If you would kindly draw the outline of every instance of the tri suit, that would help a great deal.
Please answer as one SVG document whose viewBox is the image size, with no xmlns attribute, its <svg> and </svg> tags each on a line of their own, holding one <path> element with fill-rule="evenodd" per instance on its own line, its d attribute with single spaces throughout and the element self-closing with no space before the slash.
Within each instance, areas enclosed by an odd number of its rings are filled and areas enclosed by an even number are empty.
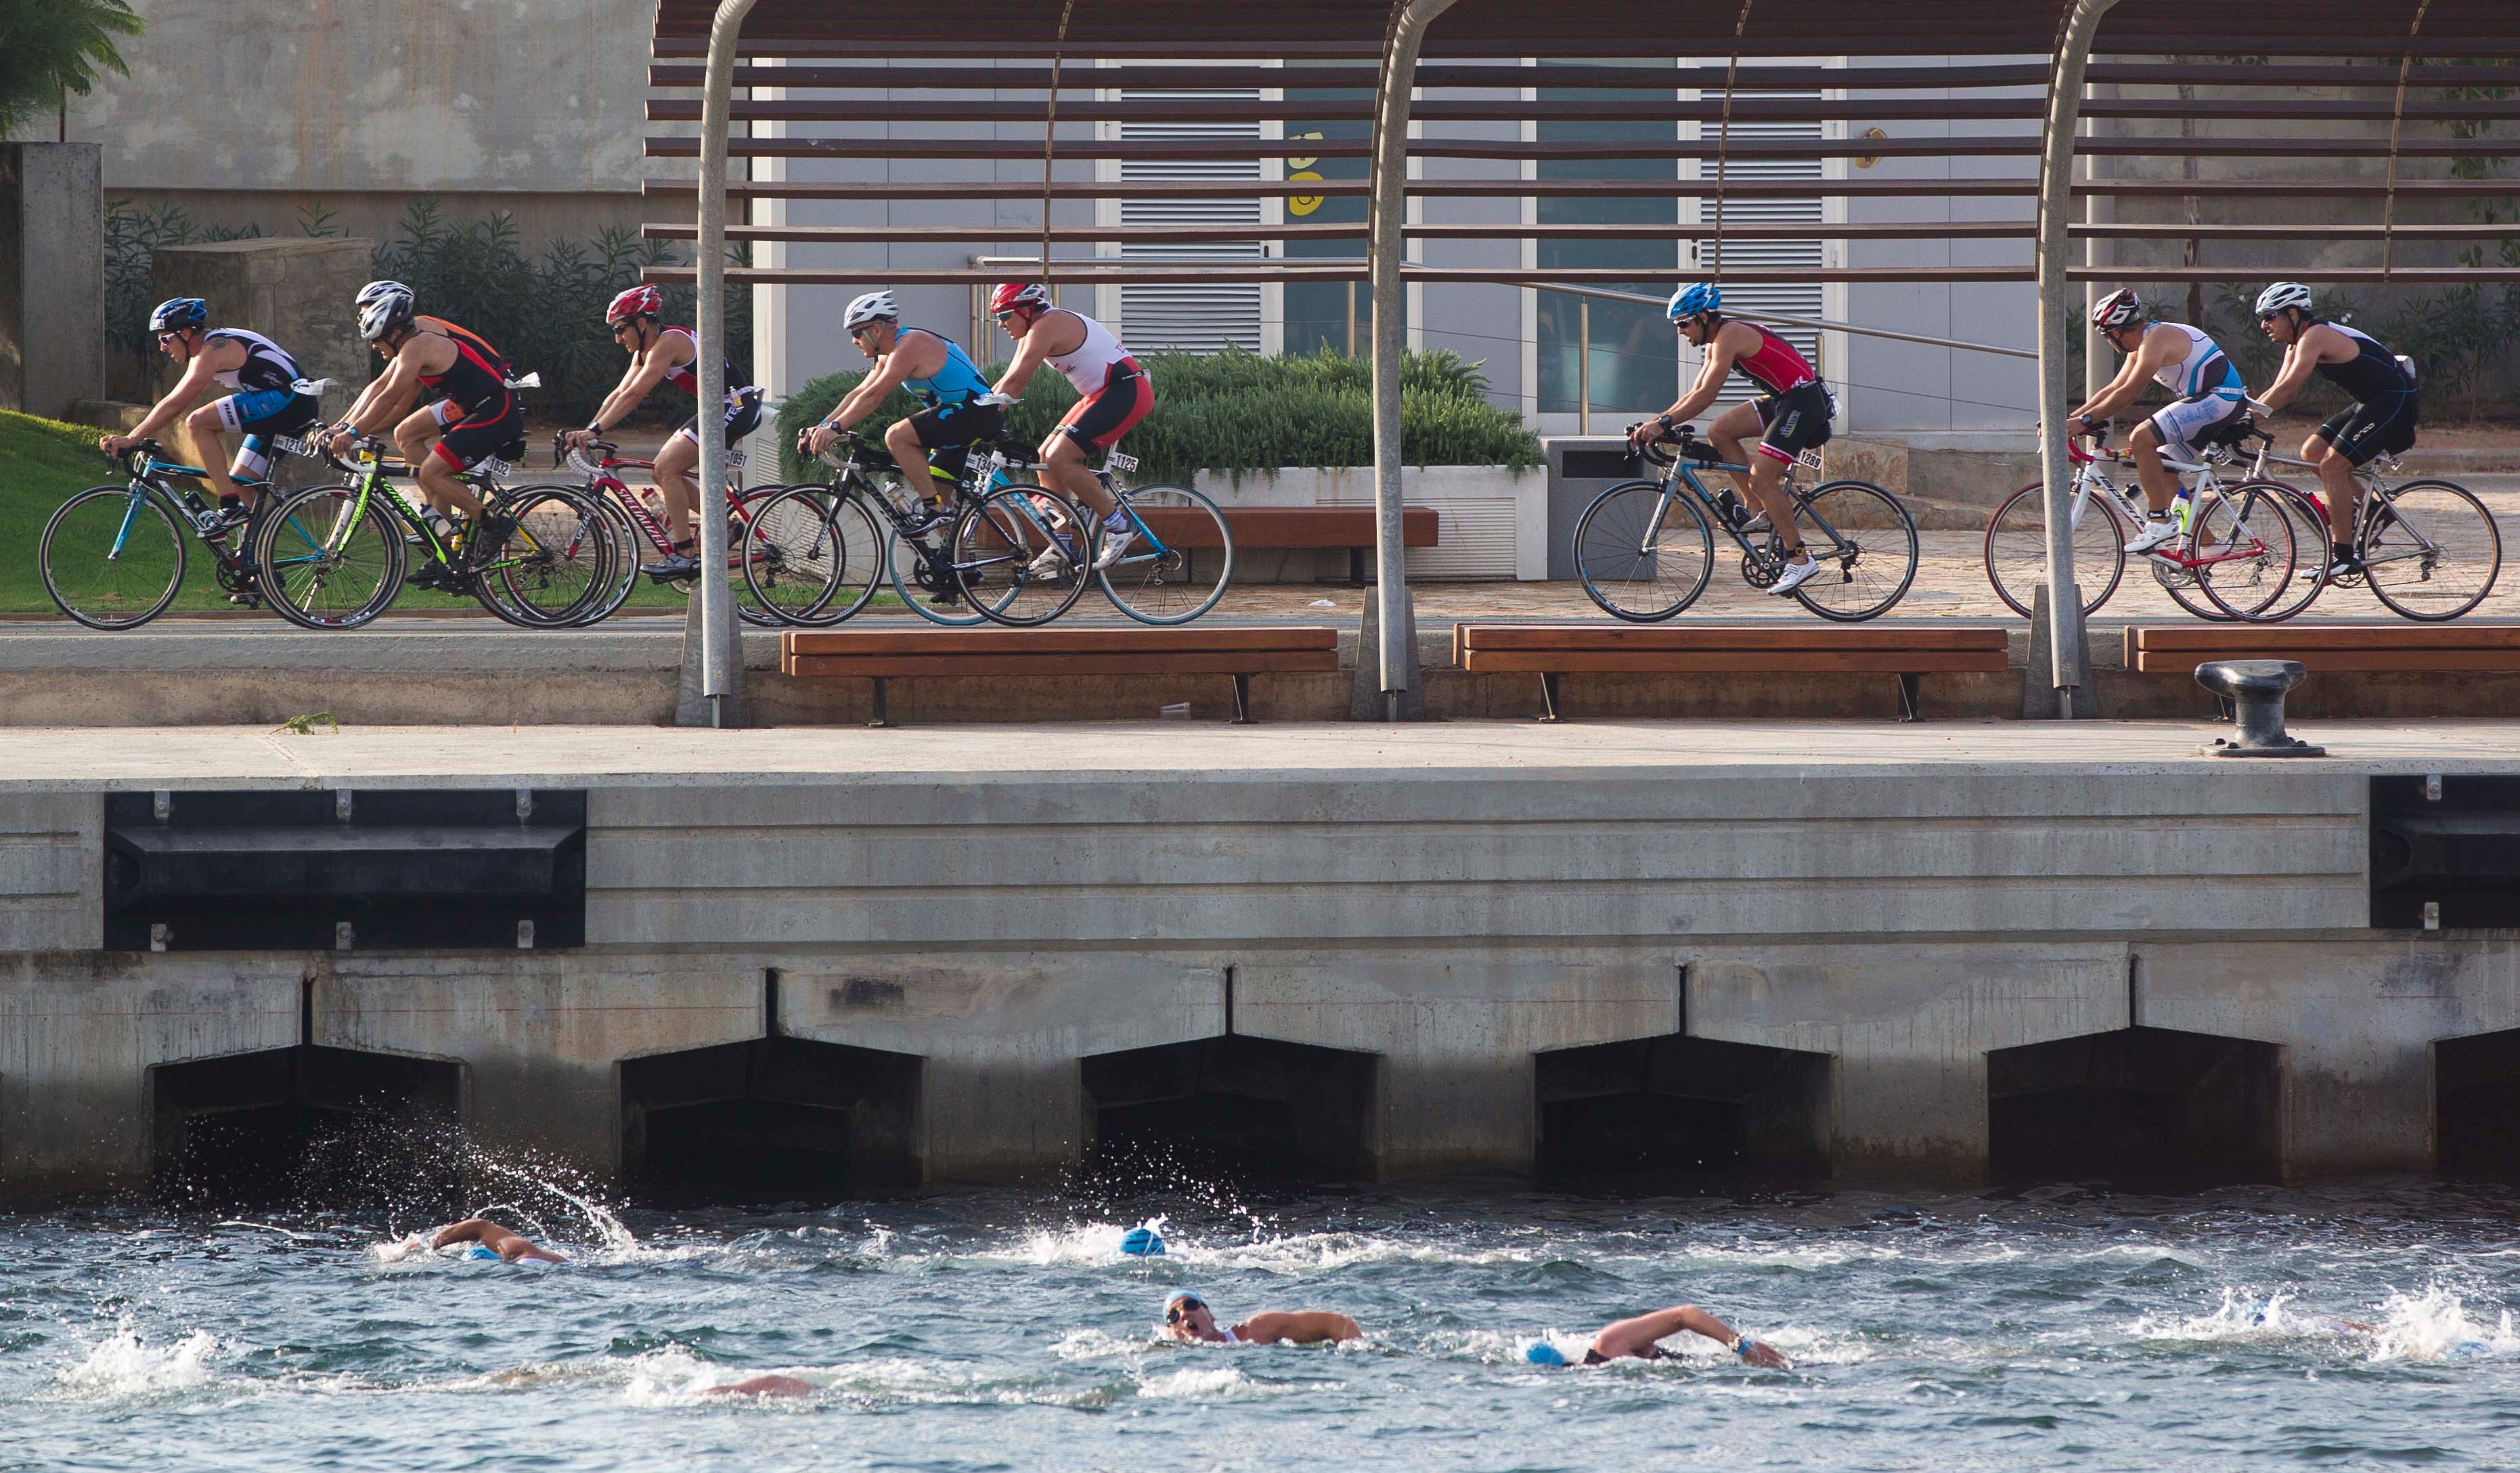
<svg viewBox="0 0 2520 1473">
<path fill-rule="evenodd" d="M 2154 379 L 2177 397 L 2149 419 L 2163 451 L 2181 461 L 2195 461 L 2200 437 L 2240 418 L 2246 411 L 2245 391 L 2238 371 L 2208 335 L 2190 325 L 2159 323 L 2186 335 L 2189 343 L 2182 358 L 2155 371 Z"/>
<path fill-rule="evenodd" d="M 1057 426 L 1087 450 L 1109 450 L 1152 409 L 1154 400 L 1150 378 L 1108 330 L 1092 318 L 1070 312 L 1085 326 L 1085 339 L 1069 353 L 1049 356 L 1047 361 L 1067 379 L 1081 397 Z"/>
<path fill-rule="evenodd" d="M 421 383 L 443 398 L 433 414 L 444 430 L 432 452 L 459 471 L 468 470 L 489 456 L 508 451 L 502 458 L 514 459 L 522 454 L 525 425 L 520 399 L 507 383 L 510 374 L 506 358 L 477 335 L 442 319 L 418 318 L 417 331 L 443 336 L 455 347 L 455 359 L 441 374 L 420 376 Z"/>
<path fill-rule="evenodd" d="M 1824 444 L 1830 437 L 1835 402 L 1811 366 L 1791 343 L 1756 324 L 1742 323 L 1761 336 L 1757 350 L 1734 360 L 1732 367 L 1764 390 L 1752 405 L 1764 428 L 1757 453 L 1791 466 L 1803 451 Z"/>
<path fill-rule="evenodd" d="M 320 400 L 295 388 L 303 377 L 293 358 L 269 338 L 243 329 L 216 329 L 204 334 L 203 351 L 216 342 L 235 342 L 244 345 L 248 355 L 239 369 L 214 376 L 223 385 L 240 391 L 217 401 L 216 410 L 223 428 L 243 435 L 233 469 L 247 478 L 260 478 L 268 472 L 270 436 L 295 433 L 313 424 L 320 416 Z"/>
<path fill-rule="evenodd" d="M 758 387 L 745 382 L 731 355 L 724 360 L 724 382 L 726 390 L 722 420 L 726 448 L 735 449 L 759 426 L 762 415 L 762 392 Z M 665 334 L 683 335 L 692 344 L 693 354 L 689 363 L 667 374 L 664 380 L 698 399 L 699 387 L 697 366 L 699 361 L 699 343 L 695 330 L 681 327 L 662 327 L 658 342 Z M 699 416 L 696 405 L 695 415 L 674 432 L 698 446 Z"/>
<path fill-rule="evenodd" d="M 2413 446 L 2419 414 L 2415 380 L 2400 361 L 2371 336 L 2340 324 L 2324 324 L 2356 343 L 2359 355 L 2343 362 L 2318 364 L 2315 371 L 2344 390 L 2358 402 L 2326 420 L 2316 432 L 2359 468 L 2382 453 L 2399 454 Z"/>
<path fill-rule="evenodd" d="M 967 466 L 971 445 L 1001 437 L 1006 427 L 1003 408 L 977 402 L 991 392 L 991 386 L 960 344 L 927 329 L 902 328 L 891 351 L 901 351 L 901 339 L 914 333 L 937 339 L 945 347 L 945 363 L 929 377 L 904 379 L 902 386 L 925 406 L 908 420 L 921 447 L 926 451 L 932 479 L 948 482 L 960 480 Z"/>
</svg>

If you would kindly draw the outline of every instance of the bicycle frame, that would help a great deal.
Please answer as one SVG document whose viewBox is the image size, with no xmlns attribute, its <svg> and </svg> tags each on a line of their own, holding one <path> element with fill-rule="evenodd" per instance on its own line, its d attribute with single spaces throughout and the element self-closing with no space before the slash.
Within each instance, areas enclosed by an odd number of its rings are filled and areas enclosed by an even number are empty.
<svg viewBox="0 0 2520 1473">
<path fill-rule="evenodd" d="M 625 469 L 652 470 L 654 462 L 612 458 L 609 446 L 603 446 L 600 460 L 589 460 L 581 449 L 567 451 L 566 464 L 586 476 L 585 489 L 592 494 L 611 497 L 657 554 L 670 557 L 675 553 L 672 537 L 655 513 L 650 509 L 645 498 L 633 492 L 615 471 Z M 744 555 L 735 549 L 750 546 L 750 513 L 742 496 L 744 456 L 741 450 L 729 450 L 729 513 L 741 535 L 730 535 L 729 569 L 741 569 Z M 572 541 L 565 550 L 573 556 L 579 545 Z"/>
<path fill-rule="evenodd" d="M 1653 539 L 1658 537 L 1669 514 L 1677 485 L 1686 483 L 1708 514 L 1708 522 L 1724 531 L 1757 568 L 1780 571 L 1785 559 L 1757 545 L 1724 511 L 1722 501 L 1697 478 L 1698 469 L 1749 474 L 1753 468 L 1735 463 L 1699 461 L 1685 454 L 1676 454 L 1662 481 L 1663 491 L 1648 526 L 1646 541 L 1638 549 L 1641 557 L 1651 558 L 1656 550 Z M 1809 514 L 1813 524 L 1827 540 L 1826 557 L 1843 557 L 1853 545 L 1811 507 L 1809 489 L 1795 488 L 1789 480 L 1784 484 L 1798 514 Z M 1823 556 L 1817 549 L 1812 556 Z"/>
<path fill-rule="evenodd" d="M 2362 489 L 2356 513 L 2355 557 L 2364 567 L 2411 558 L 2433 559 L 2440 556 L 2439 546 L 2416 522 L 2396 510 L 2395 489 L 2381 472 L 2400 470 L 2394 457 L 2384 453 L 2355 470 L 2355 477 Z M 2255 475 L 2264 475 L 2267 465 L 2316 471 L 2314 463 L 2272 453 L 2272 436 L 2264 436 L 2255 460 Z M 2392 521 L 2407 530 L 2418 545 L 2406 551 L 2372 555 L 2372 547 L 2381 531 Z M 2318 509 L 2323 523 L 2328 513 L 2328 503 L 2316 491 L 2300 491 L 2300 495 Z"/>
<path fill-rule="evenodd" d="M 1104 469 L 1097 476 L 1113 496 L 1118 509 L 1150 550 L 1142 554 L 1128 554 L 1116 560 L 1114 566 L 1165 558 L 1171 552 L 1151 526 L 1135 511 L 1130 487 L 1118 480 L 1115 472 L 1136 471 L 1141 464 L 1137 458 L 1113 451 L 1106 453 Z"/>
<path fill-rule="evenodd" d="M 2235 541 L 2212 556 L 2201 555 L 2194 542 L 2194 510 L 2208 490 L 2220 491 L 2223 485 L 2212 461 L 2181 462 L 2163 456 L 2160 464 L 2175 475 L 2186 477 L 2190 524 L 2182 528 L 2182 552 L 2176 542 L 2142 555 L 2146 559 L 2182 571 L 2259 556 L 2267 549 L 2263 539 L 2251 531 L 2245 544 Z M 2074 500 L 2069 515 L 2069 530 L 2078 528 L 2095 481 L 2134 515 L 2134 489 L 2120 498 L 2116 485 L 2100 468 L 2104 465 L 2133 466 L 2132 458 L 2099 442 L 2089 452 L 2069 438 L 2068 458 L 2076 467 Z M 2234 531 L 2249 532 L 2234 513 Z M 2248 479 L 2262 478 L 2254 469 Z"/>
</svg>

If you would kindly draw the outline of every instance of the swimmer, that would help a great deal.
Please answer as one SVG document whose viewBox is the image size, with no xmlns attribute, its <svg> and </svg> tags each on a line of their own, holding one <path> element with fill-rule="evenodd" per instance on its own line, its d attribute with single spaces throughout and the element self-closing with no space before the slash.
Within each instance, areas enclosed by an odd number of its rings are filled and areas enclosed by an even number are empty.
<svg viewBox="0 0 2520 1473">
<path fill-rule="evenodd" d="M 735 1383 L 702 1389 L 701 1395 L 790 1396 L 812 1395 L 820 1389 L 811 1383 L 792 1377 L 774 1374 L 765 1374 Z"/>
<path fill-rule="evenodd" d="M 1721 1343 L 1749 1364 L 1763 1368 L 1791 1369 L 1791 1361 L 1777 1350 L 1735 1330 L 1695 1306 L 1684 1305 L 1616 1321 L 1599 1330 L 1588 1348 L 1582 1363 L 1591 1365 L 1630 1357 L 1646 1360 L 1675 1359 L 1659 1347 L 1658 1341 L 1685 1330 Z M 1544 1342 L 1529 1347 L 1525 1356 L 1532 1363 L 1552 1366 L 1568 1364 L 1563 1355 Z"/>
<path fill-rule="evenodd" d="M 1166 1301 L 1164 1322 L 1166 1333 L 1176 1340 L 1219 1344 L 1309 1344 L 1359 1339 L 1363 1333 L 1355 1320 L 1343 1315 L 1323 1311 L 1262 1312 L 1230 1327 L 1219 1328 L 1209 1307 L 1195 1294 L 1181 1291 Z"/>
<path fill-rule="evenodd" d="M 529 1239 L 487 1219 L 472 1218 L 442 1228 L 429 1240 L 428 1246 L 434 1250 L 472 1242 L 507 1263 L 529 1262 L 564 1263 L 563 1257 L 541 1247 Z"/>
</svg>

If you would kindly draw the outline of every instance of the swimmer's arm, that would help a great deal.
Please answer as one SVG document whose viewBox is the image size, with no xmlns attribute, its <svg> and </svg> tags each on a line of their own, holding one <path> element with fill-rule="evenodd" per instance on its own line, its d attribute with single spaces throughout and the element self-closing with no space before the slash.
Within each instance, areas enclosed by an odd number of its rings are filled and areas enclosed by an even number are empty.
<svg viewBox="0 0 2520 1473">
<path fill-rule="evenodd" d="M 1306 1344 L 1362 1338 L 1362 1330 L 1353 1318 L 1336 1313 L 1316 1311 L 1261 1313 L 1234 1327 L 1237 1337 L 1253 1344 L 1292 1343 Z"/>
<path fill-rule="evenodd" d="M 481 1241 L 485 1232 L 504 1232 L 497 1225 L 484 1219 L 474 1218 L 452 1224 L 440 1229 L 429 1242 L 431 1249 L 446 1247 L 467 1242 Z"/>
<path fill-rule="evenodd" d="M 566 1262 L 565 1258 L 550 1251 L 489 1220 L 476 1218 L 463 1221 L 441 1229 L 430 1242 L 433 1249 L 469 1242 L 478 1242 L 496 1252 L 507 1262 L 525 1260 L 556 1263 Z"/>
<path fill-rule="evenodd" d="M 1788 1368 L 1791 1362 L 1771 1347 L 1744 1337 L 1717 1317 L 1693 1306 L 1684 1305 L 1611 1323 L 1597 1336 L 1593 1348 L 1607 1360 L 1639 1354 L 1666 1337 L 1686 1330 L 1715 1341 L 1731 1349 L 1741 1345 L 1743 1359 L 1752 1364 L 1770 1368 Z"/>
<path fill-rule="evenodd" d="M 804 1396 L 813 1394 L 819 1389 L 812 1384 L 796 1378 L 774 1374 L 767 1374 L 729 1384 L 703 1388 L 701 1394 L 708 1395 L 784 1396 Z"/>
</svg>

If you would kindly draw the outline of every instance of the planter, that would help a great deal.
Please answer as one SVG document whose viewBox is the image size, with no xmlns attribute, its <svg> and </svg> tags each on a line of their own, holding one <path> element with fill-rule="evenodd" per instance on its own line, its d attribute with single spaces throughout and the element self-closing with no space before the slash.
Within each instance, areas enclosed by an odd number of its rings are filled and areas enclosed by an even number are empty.
<svg viewBox="0 0 2520 1473">
<path fill-rule="evenodd" d="M 1521 470 L 1496 466 L 1405 467 L 1402 485 L 1405 504 L 1436 508 L 1440 517 L 1440 545 L 1407 551 L 1407 568 L 1413 581 L 1541 580 L 1548 576 L 1548 475 L 1544 467 Z M 1267 473 L 1207 472 L 1199 476 L 1198 488 L 1226 507 L 1371 506 L 1374 498 L 1372 468 L 1286 468 Z M 1242 557 L 1238 553 L 1238 581 L 1289 581 L 1347 577 L 1345 554 L 1265 554 L 1252 559 L 1247 580 Z"/>
</svg>

